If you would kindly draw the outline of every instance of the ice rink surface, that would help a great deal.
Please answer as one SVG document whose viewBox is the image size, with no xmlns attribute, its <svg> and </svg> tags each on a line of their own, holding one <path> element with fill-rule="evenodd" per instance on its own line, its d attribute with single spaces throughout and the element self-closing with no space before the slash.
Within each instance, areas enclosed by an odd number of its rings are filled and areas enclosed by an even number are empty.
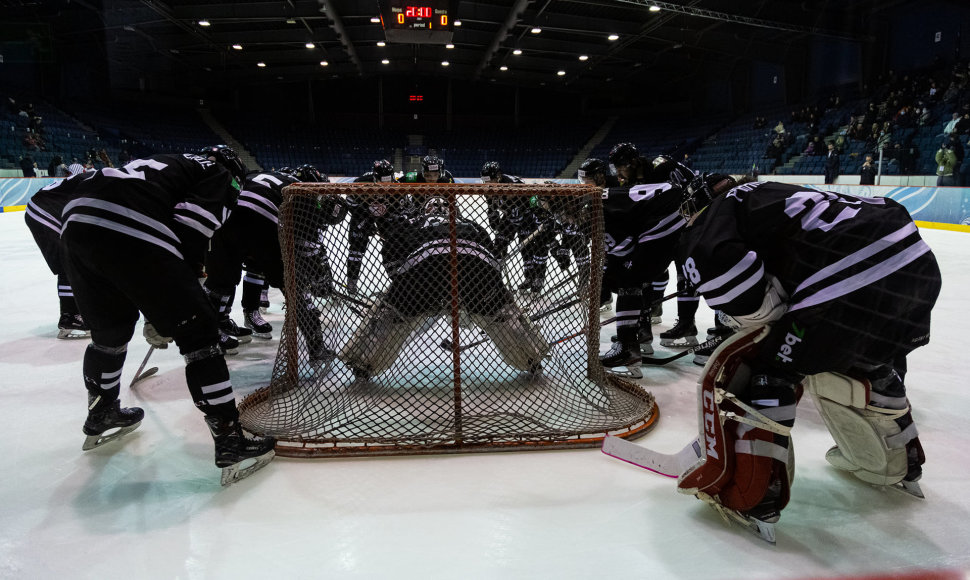
<svg viewBox="0 0 970 580">
<path fill-rule="evenodd" d="M 0 462 L 0 578 L 159 578 L 440 578 L 444 579 L 677 578 L 731 579 L 798 578 L 970 569 L 970 359 L 966 339 L 970 325 L 970 237 L 966 233 L 922 230 L 940 262 L 945 283 L 935 311 L 932 343 L 909 357 L 908 390 L 928 459 L 921 482 L 926 500 L 875 489 L 828 466 L 823 455 L 833 443 L 809 397 L 802 400 L 793 432 L 797 466 L 792 498 L 778 525 L 776 547 L 723 522 L 714 511 L 694 498 L 676 493 L 675 482 L 589 450 L 412 457 L 308 460 L 278 459 L 261 472 L 229 488 L 220 488 L 211 438 L 185 387 L 182 360 L 174 347 L 151 356 L 160 372 L 130 391 L 127 386 L 149 346 L 138 337 L 131 343 L 122 381 L 122 403 L 145 408 L 144 424 L 124 442 L 82 453 L 85 399 L 80 362 L 88 341 L 56 340 L 56 283 L 25 227 L 23 213 L 0 214 L 0 303 L 5 307 L 0 332 Z M 700 369 L 687 357 L 662 368 L 644 368 L 643 386 L 655 395 L 662 415 L 656 427 L 637 443 L 660 451 L 675 451 L 697 434 L 696 382 Z M 245 344 L 229 364 L 238 398 L 269 382 L 276 339 Z M 273 291 L 269 319 L 279 329 L 282 318 L 280 295 Z M 696 320 L 701 331 L 712 324 L 712 314 L 703 304 Z M 658 333 L 674 323 L 676 307 L 669 301 Z M 601 335 L 606 350 L 611 327 Z"/>
</svg>

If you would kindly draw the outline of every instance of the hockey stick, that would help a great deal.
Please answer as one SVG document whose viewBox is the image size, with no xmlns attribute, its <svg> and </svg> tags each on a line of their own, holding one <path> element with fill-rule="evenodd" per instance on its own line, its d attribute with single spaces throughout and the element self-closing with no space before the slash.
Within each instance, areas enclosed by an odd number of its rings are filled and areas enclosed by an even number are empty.
<svg viewBox="0 0 970 580">
<path fill-rule="evenodd" d="M 664 454 L 642 447 L 624 439 L 613 436 L 608 436 L 603 441 L 602 452 L 607 455 L 667 477 L 678 477 L 695 464 L 702 455 L 700 438 L 694 439 L 678 452 L 673 454 Z"/>
<path fill-rule="evenodd" d="M 667 357 L 656 358 L 646 356 L 642 357 L 642 363 L 654 366 L 660 366 L 679 359 L 697 351 L 707 348 L 715 348 L 723 341 L 725 337 L 716 337 L 707 341 L 694 346 L 674 355 Z"/>
<path fill-rule="evenodd" d="M 157 367 L 152 367 L 147 370 L 144 370 L 150 357 L 156 348 L 154 345 L 151 345 L 149 350 L 137 370 L 134 377 L 130 383 L 129 388 L 133 388 L 136 383 L 155 374 L 160 369 Z"/>
</svg>

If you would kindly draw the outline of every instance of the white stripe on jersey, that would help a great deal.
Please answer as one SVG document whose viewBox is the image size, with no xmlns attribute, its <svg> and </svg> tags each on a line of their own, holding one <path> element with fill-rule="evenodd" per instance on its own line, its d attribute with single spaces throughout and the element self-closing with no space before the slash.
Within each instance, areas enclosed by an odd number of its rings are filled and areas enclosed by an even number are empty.
<svg viewBox="0 0 970 580">
<path fill-rule="evenodd" d="M 125 226 L 109 220 L 85 214 L 73 214 L 65 222 L 65 228 L 71 221 L 76 221 L 82 223 L 86 223 L 108 229 L 143 240 L 156 245 L 172 253 L 180 259 L 185 259 L 176 247 L 165 241 L 140 230 Z"/>
<path fill-rule="evenodd" d="M 698 291 L 706 296 L 707 293 L 713 290 L 717 290 L 735 278 L 740 276 L 759 260 L 758 255 L 753 251 L 749 251 L 741 260 L 725 273 L 705 283 L 698 287 Z"/>
<path fill-rule="evenodd" d="M 868 285 L 883 278 L 904 267 L 924 254 L 930 251 L 929 247 L 922 239 L 918 242 L 889 258 L 855 275 L 820 290 L 795 304 L 789 311 L 793 311 L 817 305 L 843 296 Z"/>
<path fill-rule="evenodd" d="M 886 249 L 917 231 L 916 223 L 910 222 L 898 230 L 889 234 L 867 246 L 823 268 L 802 282 L 795 290 L 793 294 L 797 294 L 804 289 L 852 266 Z"/>
<path fill-rule="evenodd" d="M 639 237 L 639 242 L 643 243 L 651 240 L 663 238 L 675 232 L 686 225 L 686 222 L 678 211 L 669 215 L 651 229 L 643 233 Z"/>
<path fill-rule="evenodd" d="M 279 221 L 278 215 L 273 213 L 262 205 L 243 199 L 241 196 L 237 203 L 237 208 L 247 208 L 271 221 L 273 224 L 278 225 Z"/>
<path fill-rule="evenodd" d="M 30 202 L 28 202 L 26 210 L 26 215 L 42 225 L 54 231 L 59 236 L 61 232 L 61 226 L 60 221 L 54 218 L 48 213 L 42 210 Z"/>
<path fill-rule="evenodd" d="M 729 292 L 713 298 L 705 296 L 705 299 L 708 305 L 713 308 L 728 303 L 752 288 L 758 283 L 764 279 L 764 267 L 761 263 L 758 269 L 751 276 L 735 285 Z"/>
<path fill-rule="evenodd" d="M 167 236 L 174 242 L 180 243 L 181 241 L 175 233 L 163 223 L 131 209 L 108 201 L 82 197 L 71 201 L 64 206 L 63 214 L 68 214 L 73 208 L 91 207 L 120 215 L 141 223 Z M 85 221 L 92 224 L 116 229 L 103 224 L 112 224 L 117 223 L 104 218 L 96 218 L 97 221 Z M 65 226 L 76 214 L 64 222 Z M 117 224 L 123 228 L 131 228 Z M 135 236 L 144 239 L 148 239 L 140 236 Z"/>
<path fill-rule="evenodd" d="M 407 271 L 416 266 L 427 258 L 434 255 L 446 255 L 451 253 L 450 240 L 446 239 L 441 239 L 425 243 L 411 254 L 397 270 L 396 275 Z M 498 263 L 487 249 L 474 242 L 466 240 L 457 240 L 456 254 L 475 256 L 484 261 L 494 269 L 499 269 Z"/>
<path fill-rule="evenodd" d="M 174 219 L 192 229 L 197 231 L 207 238 L 211 238 L 214 234 L 215 230 L 209 227 L 208 227 L 193 216 L 187 216 L 179 214 L 174 214 Z"/>
</svg>

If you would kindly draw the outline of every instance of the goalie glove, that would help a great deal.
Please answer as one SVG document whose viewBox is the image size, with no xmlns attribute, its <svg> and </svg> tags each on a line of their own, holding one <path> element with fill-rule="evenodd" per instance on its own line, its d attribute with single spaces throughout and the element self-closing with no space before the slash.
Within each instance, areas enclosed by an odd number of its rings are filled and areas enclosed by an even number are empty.
<svg viewBox="0 0 970 580">
<path fill-rule="evenodd" d="M 159 349 L 167 349 L 169 343 L 173 342 L 173 337 L 166 337 L 159 334 L 152 324 L 146 321 L 143 328 L 143 335 L 147 342 L 152 346 Z"/>
<path fill-rule="evenodd" d="M 736 330 L 744 328 L 751 328 L 764 325 L 778 320 L 787 312 L 788 306 L 787 302 L 788 298 L 787 293 L 776 278 L 772 276 L 767 276 L 767 287 L 763 301 L 758 310 L 746 315 L 729 315 L 719 311 L 717 315 L 719 320 L 724 324 Z"/>
</svg>

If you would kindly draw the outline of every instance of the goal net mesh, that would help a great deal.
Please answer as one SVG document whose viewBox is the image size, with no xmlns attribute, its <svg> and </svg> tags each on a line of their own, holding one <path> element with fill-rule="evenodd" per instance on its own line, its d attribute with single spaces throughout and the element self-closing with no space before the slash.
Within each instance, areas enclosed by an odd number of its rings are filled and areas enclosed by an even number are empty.
<svg viewBox="0 0 970 580">
<path fill-rule="evenodd" d="M 270 384 L 247 396 L 239 405 L 243 425 L 252 432 L 277 437 L 279 455 L 304 457 L 364 454 L 403 454 L 583 447 L 597 446 L 607 434 L 625 437 L 646 432 L 658 419 L 654 398 L 637 385 L 609 374 L 599 365 L 599 290 L 604 257 L 601 189 L 582 185 L 302 183 L 286 187 L 280 213 L 280 241 L 285 272 L 285 318 Z"/>
</svg>

